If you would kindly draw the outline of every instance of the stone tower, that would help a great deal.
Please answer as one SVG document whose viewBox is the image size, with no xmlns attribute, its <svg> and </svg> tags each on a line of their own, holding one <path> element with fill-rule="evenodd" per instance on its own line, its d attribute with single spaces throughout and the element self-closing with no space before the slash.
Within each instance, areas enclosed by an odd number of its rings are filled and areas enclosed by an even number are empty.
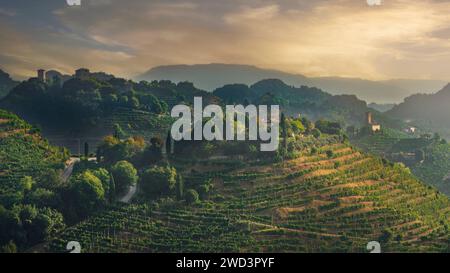
<svg viewBox="0 0 450 273">
<path fill-rule="evenodd" d="M 45 82 L 45 71 L 44 69 L 41 69 L 37 70 L 37 77 L 39 81 L 44 82 Z"/>
<path fill-rule="evenodd" d="M 373 121 L 372 112 L 367 112 L 366 115 L 366 121 L 368 125 L 374 124 L 373 123 Z"/>
</svg>

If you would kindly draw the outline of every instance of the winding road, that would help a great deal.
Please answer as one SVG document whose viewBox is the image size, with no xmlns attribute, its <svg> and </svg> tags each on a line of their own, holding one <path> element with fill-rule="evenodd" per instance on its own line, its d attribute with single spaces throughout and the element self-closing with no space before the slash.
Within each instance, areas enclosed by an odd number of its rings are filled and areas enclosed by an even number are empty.
<svg viewBox="0 0 450 273">
<path fill-rule="evenodd" d="M 126 195 L 119 200 L 121 202 L 125 203 L 129 203 L 135 194 L 137 190 L 137 183 L 136 185 L 130 186 L 128 191 Z"/>
<path fill-rule="evenodd" d="M 73 171 L 73 170 L 75 163 L 79 162 L 80 160 L 80 159 L 76 157 L 72 157 L 66 162 L 66 166 L 61 176 L 64 182 L 67 182 Z"/>
<path fill-rule="evenodd" d="M 72 175 L 74 166 L 77 162 L 80 162 L 80 158 L 76 157 L 72 157 L 66 162 L 66 166 L 62 174 L 60 175 L 64 182 L 67 182 L 71 175 Z M 90 157 L 92 158 L 88 158 L 88 161 L 94 161 L 97 159 L 94 157 Z"/>
<path fill-rule="evenodd" d="M 72 157 L 66 162 L 66 166 L 64 170 L 61 175 L 61 179 L 62 178 L 64 182 L 67 182 L 73 172 L 74 166 L 77 162 L 80 162 L 80 158 L 76 157 Z M 130 203 L 131 199 L 133 198 L 137 191 L 137 185 L 134 185 L 129 187 L 128 191 L 123 197 L 118 200 L 121 202 L 126 203 Z M 93 161 L 97 159 L 95 157 L 87 159 L 90 161 Z"/>
</svg>

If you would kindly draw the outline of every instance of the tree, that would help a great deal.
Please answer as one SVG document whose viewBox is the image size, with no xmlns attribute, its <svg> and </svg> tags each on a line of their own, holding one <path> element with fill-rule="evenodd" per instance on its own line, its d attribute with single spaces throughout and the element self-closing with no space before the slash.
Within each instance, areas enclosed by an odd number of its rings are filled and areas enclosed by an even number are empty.
<svg viewBox="0 0 450 273">
<path fill-rule="evenodd" d="M 200 185 L 198 188 L 199 197 L 203 200 L 205 200 L 209 198 L 209 194 L 211 186 L 210 184 L 202 184 L 204 185 Z"/>
<path fill-rule="evenodd" d="M 73 205 L 75 208 L 78 216 L 82 218 L 90 214 L 99 208 L 103 203 L 105 195 L 101 180 L 97 177 L 89 170 L 88 170 L 74 177 L 71 186 L 71 191 L 74 198 L 74 203 Z"/>
<path fill-rule="evenodd" d="M 47 208 L 43 208 L 39 209 L 32 205 L 19 205 L 12 208 L 12 213 L 18 217 L 22 229 L 25 234 L 25 240 L 21 243 L 24 245 L 32 245 L 41 242 L 46 239 L 51 235 L 62 230 L 65 226 L 62 214 L 54 209 Z"/>
<path fill-rule="evenodd" d="M 57 211 L 53 209 L 47 208 L 43 208 L 38 210 L 36 217 L 32 221 L 32 223 L 28 232 L 29 244 L 33 244 L 41 242 L 45 240 L 51 236 L 51 235 L 56 233 L 60 231 L 65 228 L 64 220 L 62 214 Z"/>
<path fill-rule="evenodd" d="M 120 96 L 119 100 L 118 101 L 118 102 L 121 106 L 126 107 L 128 106 L 128 100 L 129 100 L 127 96 Z"/>
<path fill-rule="evenodd" d="M 139 100 L 137 97 L 133 96 L 131 97 L 130 97 L 128 101 L 128 105 L 130 108 L 137 109 L 139 106 L 140 105 Z"/>
<path fill-rule="evenodd" d="M 126 135 L 125 134 L 120 125 L 121 124 L 115 123 L 113 126 L 114 136 L 115 138 L 120 140 L 122 138 Z"/>
<path fill-rule="evenodd" d="M 156 166 L 146 170 L 141 177 L 140 184 L 141 188 L 146 195 L 150 198 L 157 197 L 163 195 L 167 195 L 171 193 L 175 189 L 177 173 L 175 168 L 167 166 L 165 167 L 160 167 Z"/>
<path fill-rule="evenodd" d="M 6 209 L 0 204 L 0 245 L 4 245 L 8 243 L 12 239 L 17 243 L 20 239 L 22 237 L 21 232 L 20 220 L 17 214 L 11 211 Z"/>
<path fill-rule="evenodd" d="M 176 180 L 176 191 L 178 200 L 181 200 L 183 198 L 184 194 L 184 182 L 182 177 L 181 174 L 178 174 Z"/>
<path fill-rule="evenodd" d="M 38 188 L 26 195 L 26 203 L 34 205 L 40 208 L 47 207 L 57 208 L 60 203 L 60 200 L 56 194 L 52 191 L 47 189 L 42 188 Z"/>
<path fill-rule="evenodd" d="M 99 145 L 96 150 L 96 160 L 99 164 L 101 162 L 102 158 L 102 152 L 103 152 L 101 147 Z"/>
<path fill-rule="evenodd" d="M 87 159 L 89 156 L 89 146 L 88 142 L 85 142 L 84 145 L 84 155 Z"/>
<path fill-rule="evenodd" d="M 102 186 L 105 192 L 105 195 L 109 190 L 110 174 L 107 169 L 101 168 L 97 168 L 99 169 L 91 170 L 92 171 L 90 172 L 98 178 L 99 178 L 102 184 Z"/>
<path fill-rule="evenodd" d="M 24 198 L 24 193 L 20 191 L 9 191 L 11 192 L 7 192 L 0 194 L 0 205 L 2 205 L 8 208 L 12 207 L 13 205 L 22 203 L 22 202 Z"/>
<path fill-rule="evenodd" d="M 305 132 L 305 127 L 302 122 L 301 119 L 297 118 L 299 119 L 294 119 L 290 122 L 291 124 L 292 129 L 295 134 L 301 134 Z"/>
<path fill-rule="evenodd" d="M 331 150 L 327 150 L 326 153 L 326 154 L 328 158 L 332 158 L 334 154 L 335 153 Z"/>
<path fill-rule="evenodd" d="M 30 176 L 24 176 L 19 182 L 19 186 L 20 190 L 27 192 L 31 191 L 32 188 L 35 183 L 32 177 Z"/>
<path fill-rule="evenodd" d="M 386 229 L 382 231 L 382 233 L 379 238 L 379 242 L 382 243 L 386 244 L 387 243 L 393 238 L 393 234 L 391 230 L 390 229 Z"/>
<path fill-rule="evenodd" d="M 173 149 L 172 144 L 173 146 L 174 142 L 172 138 L 171 132 L 169 131 L 166 138 L 166 146 L 165 144 L 166 149 L 166 153 L 169 155 Z"/>
<path fill-rule="evenodd" d="M 283 148 L 283 153 L 284 155 L 287 151 L 287 140 L 288 136 L 287 129 L 287 121 L 285 116 L 283 112 L 281 115 L 281 117 L 280 124 L 283 141 L 282 150 Z"/>
<path fill-rule="evenodd" d="M 56 192 L 59 189 L 63 186 L 64 186 L 64 182 L 60 174 L 59 170 L 53 169 L 51 169 L 46 172 L 39 180 L 37 184 L 37 186 L 43 188 L 51 190 Z"/>
<path fill-rule="evenodd" d="M 313 127 L 313 123 L 305 117 L 301 117 L 301 121 L 305 129 L 305 133 L 310 133 L 312 131 Z"/>
<path fill-rule="evenodd" d="M 8 243 L 0 247 L 0 253 L 17 253 L 17 248 L 15 243 L 11 240 Z"/>
<path fill-rule="evenodd" d="M 164 113 L 166 109 L 164 109 L 166 105 L 162 105 L 162 102 L 152 94 L 148 94 L 141 97 L 141 104 L 145 106 L 144 107 L 145 109 L 154 113 L 159 114 Z"/>
<path fill-rule="evenodd" d="M 112 176 L 113 174 L 115 184 L 116 192 L 119 193 L 123 193 L 127 190 L 129 186 L 135 185 L 138 179 L 137 171 L 132 164 L 127 161 L 122 160 L 118 162 L 112 166 L 111 170 Z"/>
<path fill-rule="evenodd" d="M 188 190 L 187 190 L 185 198 L 187 203 L 190 204 L 195 204 L 199 202 L 199 194 L 194 189 L 190 189 Z"/>
<path fill-rule="evenodd" d="M 321 136 L 321 132 L 316 128 L 314 128 L 311 132 L 311 133 L 315 138 L 319 138 Z"/>
<path fill-rule="evenodd" d="M 155 163 L 161 160 L 162 158 L 162 152 L 163 142 L 161 138 L 157 137 L 154 137 L 150 140 L 151 144 L 147 149 L 144 156 L 146 161 L 151 164 L 151 163 Z"/>
<path fill-rule="evenodd" d="M 319 120 L 315 122 L 315 127 L 320 130 L 320 132 L 327 134 L 332 134 L 336 135 L 340 134 L 341 130 L 341 125 L 337 122 L 332 122 L 324 120 Z"/>
</svg>

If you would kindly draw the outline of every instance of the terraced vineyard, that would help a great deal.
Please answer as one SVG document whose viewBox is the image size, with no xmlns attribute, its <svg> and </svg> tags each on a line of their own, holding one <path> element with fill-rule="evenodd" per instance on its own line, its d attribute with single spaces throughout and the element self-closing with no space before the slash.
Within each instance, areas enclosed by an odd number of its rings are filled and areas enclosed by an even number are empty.
<svg viewBox="0 0 450 273">
<path fill-rule="evenodd" d="M 385 129 L 382 133 L 353 138 L 352 143 L 366 151 L 376 154 L 397 162 L 401 162 L 408 166 L 419 179 L 427 184 L 437 188 L 442 192 L 450 196 L 450 186 L 449 182 L 450 172 L 450 144 L 440 139 L 421 137 L 414 137 L 400 132 L 396 133 L 391 129 Z M 417 152 L 422 153 L 422 155 L 416 156 Z"/>
<path fill-rule="evenodd" d="M 96 147 L 100 144 L 104 136 L 113 133 L 113 128 L 114 124 L 119 124 L 127 136 L 143 136 L 148 142 L 153 136 L 158 136 L 164 139 L 167 135 L 169 128 L 171 118 L 166 115 L 160 115 L 138 110 L 132 110 L 124 108 L 120 108 L 112 114 L 100 120 L 98 125 L 94 126 L 88 131 L 83 132 L 83 137 L 71 136 L 65 135 L 66 132 L 58 131 L 45 131 L 45 137 L 54 145 L 65 147 L 69 149 L 74 154 L 78 154 L 83 148 L 84 143 L 87 142 L 91 148 L 91 151 L 95 151 Z"/>
<path fill-rule="evenodd" d="M 16 116 L 0 109 L 0 194 L 1 204 L 8 206 L 10 201 L 6 201 L 9 196 L 17 191 L 18 181 L 25 176 L 29 176 L 36 177 L 46 172 L 50 169 L 58 169 L 64 167 L 63 163 L 69 155 L 60 149 L 49 145 L 47 141 L 41 138 L 38 134 L 34 133 L 31 126 Z"/>
<path fill-rule="evenodd" d="M 119 124 L 126 133 L 131 136 L 136 135 L 142 136 L 148 140 L 152 137 L 158 135 L 165 138 L 170 127 L 171 122 L 171 118 L 166 115 L 158 115 L 151 113 L 143 111 L 138 110 L 122 109 L 118 109 L 114 114 L 107 118 L 102 120 L 102 127 L 111 130 L 114 124 Z"/>
<path fill-rule="evenodd" d="M 158 205 L 126 205 L 115 207 L 65 231 L 49 243 L 47 251 L 58 252 L 65 251 L 65 245 L 72 240 L 80 241 L 83 252 L 285 252 L 366 252 L 366 244 L 370 241 L 380 241 L 383 251 L 394 252 L 449 251 L 449 235 L 450 203 L 447 197 L 418 181 L 401 165 L 389 163 L 329 138 L 316 141 L 308 137 L 299 141 L 301 149 L 297 151 L 298 157 L 278 163 L 266 163 L 247 161 L 236 164 L 228 164 L 223 158 L 219 161 L 209 160 L 203 164 L 175 162 L 179 172 L 183 173 L 188 188 L 212 179 L 214 187 L 209 199 L 193 206 L 188 206 L 182 202 L 166 200 L 160 201 Z M 301 145 L 302 142 L 315 144 L 317 151 L 311 151 L 312 145 Z"/>
<path fill-rule="evenodd" d="M 360 137 L 351 140 L 353 143 L 365 151 L 375 154 L 383 155 L 387 152 L 394 148 L 394 147 L 399 141 L 411 138 L 411 136 L 407 134 L 387 128 L 384 128 L 382 132 L 374 134 L 370 134 Z"/>
</svg>

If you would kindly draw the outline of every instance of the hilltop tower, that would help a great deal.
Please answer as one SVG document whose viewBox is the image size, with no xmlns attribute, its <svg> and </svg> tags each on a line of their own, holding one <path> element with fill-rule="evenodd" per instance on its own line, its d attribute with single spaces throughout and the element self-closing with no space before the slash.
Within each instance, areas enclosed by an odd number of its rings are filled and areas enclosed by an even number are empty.
<svg viewBox="0 0 450 273">
<path fill-rule="evenodd" d="M 38 69 L 37 72 L 37 77 L 39 81 L 44 82 L 45 82 L 45 70 L 43 69 Z"/>
<path fill-rule="evenodd" d="M 374 122 L 372 114 L 372 112 L 367 112 L 366 115 L 366 121 L 367 125 L 372 133 L 380 132 L 381 130 L 381 125 L 378 123 Z"/>
<path fill-rule="evenodd" d="M 90 73 L 89 69 L 83 68 L 81 68 L 75 71 L 75 77 L 82 80 L 86 80 L 89 79 L 90 75 Z"/>
</svg>

